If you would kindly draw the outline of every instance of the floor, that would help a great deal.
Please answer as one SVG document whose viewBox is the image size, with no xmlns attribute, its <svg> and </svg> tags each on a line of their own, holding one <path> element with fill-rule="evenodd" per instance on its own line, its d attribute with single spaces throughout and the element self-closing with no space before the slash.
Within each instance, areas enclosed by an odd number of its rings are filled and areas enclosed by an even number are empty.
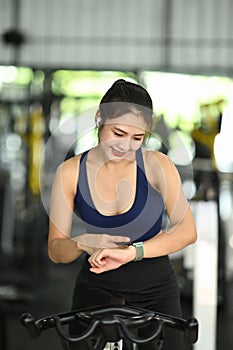
<svg viewBox="0 0 233 350">
<path fill-rule="evenodd" d="M 79 265 L 72 264 L 68 265 L 56 265 L 46 261 L 41 267 L 41 281 L 37 290 L 36 298 L 28 303 L 15 304 L 11 302 L 5 303 L 4 306 L 6 315 L 5 324 L 6 331 L 3 335 L 5 339 L 5 345 L 0 346 L 0 350 L 61 350 L 60 340 L 53 329 L 43 332 L 39 338 L 35 339 L 31 339 L 26 331 L 20 323 L 19 318 L 22 313 L 29 312 L 37 319 L 51 314 L 65 312 L 69 309 L 73 282 Z M 232 328 L 233 330 L 233 282 L 228 282 L 226 288 L 226 296 L 224 304 L 220 305 L 218 309 L 217 346 L 216 350 L 231 350 L 233 343 Z M 191 308 L 191 299 L 184 295 L 182 301 L 184 316 L 190 316 Z"/>
</svg>

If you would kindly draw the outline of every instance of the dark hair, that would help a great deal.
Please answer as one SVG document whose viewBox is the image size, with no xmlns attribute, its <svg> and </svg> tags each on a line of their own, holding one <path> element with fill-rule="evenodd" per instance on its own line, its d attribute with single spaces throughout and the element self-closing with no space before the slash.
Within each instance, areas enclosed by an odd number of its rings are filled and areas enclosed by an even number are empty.
<svg viewBox="0 0 233 350">
<path fill-rule="evenodd" d="M 150 130 L 152 126 L 153 118 L 153 105 L 152 100 L 149 94 L 145 88 L 138 84 L 127 81 L 123 79 L 118 79 L 110 88 L 101 99 L 99 108 L 101 116 L 102 122 L 103 124 L 107 118 L 113 118 L 129 113 L 139 114 L 144 118 L 148 125 L 148 129 Z"/>
</svg>

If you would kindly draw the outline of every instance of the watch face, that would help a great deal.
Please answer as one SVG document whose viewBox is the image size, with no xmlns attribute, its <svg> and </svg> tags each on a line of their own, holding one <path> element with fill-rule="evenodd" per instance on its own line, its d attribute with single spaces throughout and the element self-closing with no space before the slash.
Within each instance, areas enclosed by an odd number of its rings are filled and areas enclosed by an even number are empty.
<svg viewBox="0 0 233 350">
<path fill-rule="evenodd" d="M 135 246 L 138 247 L 143 246 L 143 242 L 137 242 L 132 244 Z"/>
</svg>

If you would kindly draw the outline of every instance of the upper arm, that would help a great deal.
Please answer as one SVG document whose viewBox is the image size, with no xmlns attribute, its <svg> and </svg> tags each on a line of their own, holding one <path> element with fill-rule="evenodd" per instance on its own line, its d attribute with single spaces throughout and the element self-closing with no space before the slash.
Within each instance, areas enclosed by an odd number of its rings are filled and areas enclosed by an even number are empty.
<svg viewBox="0 0 233 350">
<path fill-rule="evenodd" d="M 70 236 L 70 234 L 72 223 L 74 204 L 74 199 L 76 192 L 78 172 L 78 162 L 75 157 L 64 162 L 57 169 L 54 179 L 52 187 L 50 202 L 50 213 L 49 220 L 50 218 L 49 231 L 49 242 L 55 239 L 60 238 L 66 238 Z"/>
<path fill-rule="evenodd" d="M 176 167 L 169 157 L 164 154 L 160 153 L 155 154 L 156 159 L 155 163 L 156 163 L 155 169 L 157 178 L 157 186 L 163 198 L 166 210 L 171 224 L 177 224 L 181 222 L 190 210 L 189 204 L 183 190 L 181 181 L 179 173 Z"/>
<path fill-rule="evenodd" d="M 171 222 L 172 223 L 176 224 L 182 221 L 185 216 L 190 209 L 189 204 L 185 196 L 182 185 L 181 181 L 180 176 L 177 169 L 170 159 L 168 162 L 168 171 L 166 177 L 166 190 L 165 197 L 166 209 Z"/>
</svg>

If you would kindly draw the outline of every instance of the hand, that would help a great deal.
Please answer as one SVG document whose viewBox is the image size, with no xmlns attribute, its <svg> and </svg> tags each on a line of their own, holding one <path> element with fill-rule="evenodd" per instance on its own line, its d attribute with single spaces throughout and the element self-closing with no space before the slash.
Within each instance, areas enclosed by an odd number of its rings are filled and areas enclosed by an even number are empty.
<svg viewBox="0 0 233 350">
<path fill-rule="evenodd" d="M 125 245 L 129 243 L 130 242 L 130 238 L 125 236 L 120 236 L 114 235 L 116 236 L 105 234 L 100 234 L 86 233 L 88 234 L 83 234 L 72 239 L 77 243 L 77 247 L 81 250 L 85 251 L 90 255 L 94 254 L 93 253 L 101 248 L 116 248 L 120 246 L 121 245 Z"/>
<path fill-rule="evenodd" d="M 95 273 L 97 274 L 114 269 L 119 268 L 120 266 L 125 264 L 135 259 L 136 254 L 136 250 L 134 246 L 128 246 L 126 247 L 117 248 L 109 249 L 101 249 L 97 250 L 90 256 L 88 260 L 91 266 L 90 271 Z"/>
</svg>

